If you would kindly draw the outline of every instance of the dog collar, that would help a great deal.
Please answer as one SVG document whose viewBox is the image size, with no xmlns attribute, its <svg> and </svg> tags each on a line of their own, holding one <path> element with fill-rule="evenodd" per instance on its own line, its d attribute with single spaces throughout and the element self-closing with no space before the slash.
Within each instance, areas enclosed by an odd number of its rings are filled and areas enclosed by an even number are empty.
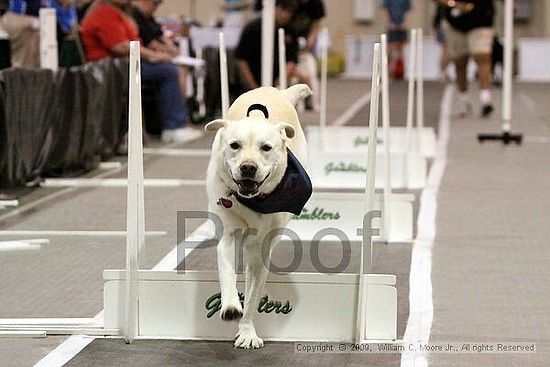
<svg viewBox="0 0 550 367">
<path fill-rule="evenodd" d="M 287 147 L 287 166 L 284 176 L 272 193 L 260 195 L 252 198 L 244 198 L 233 191 L 229 192 L 229 196 L 234 196 L 238 202 L 256 212 L 263 214 L 270 214 L 282 212 L 288 212 L 299 216 L 312 194 L 312 185 L 309 177 L 301 164 L 291 151 Z M 228 209 L 233 206 L 233 202 L 227 198 L 220 198 L 216 204 Z"/>
</svg>

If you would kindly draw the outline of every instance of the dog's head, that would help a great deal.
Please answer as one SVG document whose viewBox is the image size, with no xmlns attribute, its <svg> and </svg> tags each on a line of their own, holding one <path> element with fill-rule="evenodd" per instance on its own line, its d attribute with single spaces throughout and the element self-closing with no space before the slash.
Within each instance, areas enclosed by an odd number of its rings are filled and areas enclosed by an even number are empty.
<svg viewBox="0 0 550 367">
<path fill-rule="evenodd" d="M 218 147 L 215 153 L 221 164 L 220 177 L 228 188 L 245 198 L 251 198 L 263 194 L 268 194 L 272 192 L 283 178 L 287 165 L 286 141 L 294 137 L 295 131 L 291 125 L 284 123 L 275 124 L 271 123 L 265 118 L 257 116 L 251 116 L 238 121 L 215 120 L 206 125 L 205 130 L 210 131 L 218 131 Z"/>
</svg>

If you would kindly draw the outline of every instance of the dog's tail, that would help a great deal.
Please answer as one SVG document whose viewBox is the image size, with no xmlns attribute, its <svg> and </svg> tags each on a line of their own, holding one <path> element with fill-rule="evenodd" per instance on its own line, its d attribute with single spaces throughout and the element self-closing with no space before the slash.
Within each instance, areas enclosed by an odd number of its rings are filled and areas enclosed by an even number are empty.
<svg viewBox="0 0 550 367">
<path fill-rule="evenodd" d="M 308 97 L 313 94 L 309 86 L 305 84 L 298 84 L 293 86 L 292 86 L 281 92 L 295 107 L 299 101 Z"/>
</svg>

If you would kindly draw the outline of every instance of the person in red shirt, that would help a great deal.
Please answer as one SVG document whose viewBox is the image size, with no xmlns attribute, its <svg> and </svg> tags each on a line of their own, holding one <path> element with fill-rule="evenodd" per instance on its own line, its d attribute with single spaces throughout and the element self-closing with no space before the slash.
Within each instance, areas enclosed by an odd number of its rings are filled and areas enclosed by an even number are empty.
<svg viewBox="0 0 550 367">
<path fill-rule="evenodd" d="M 109 57 L 114 58 L 128 56 L 130 48 L 129 41 L 141 41 L 138 29 L 130 15 L 130 0 L 97 0 L 88 11 L 82 22 L 81 29 L 81 35 L 88 61 L 95 61 Z M 179 72 L 176 66 L 170 63 L 172 56 L 166 53 L 158 52 L 142 45 L 141 49 L 142 65 L 142 80 L 147 83 L 154 83 L 157 87 L 162 110 L 164 130 L 161 137 L 164 142 L 185 142 L 197 139 L 202 136 L 201 132 L 186 125 L 189 119 L 179 82 Z"/>
</svg>

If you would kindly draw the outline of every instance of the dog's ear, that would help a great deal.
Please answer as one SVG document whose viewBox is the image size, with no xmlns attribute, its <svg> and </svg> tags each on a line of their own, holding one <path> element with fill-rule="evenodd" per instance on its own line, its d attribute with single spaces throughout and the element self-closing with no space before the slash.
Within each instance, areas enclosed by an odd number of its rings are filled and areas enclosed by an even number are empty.
<svg viewBox="0 0 550 367">
<path fill-rule="evenodd" d="M 205 127 L 205 131 L 209 132 L 213 132 L 217 131 L 221 128 L 222 128 L 226 127 L 228 123 L 226 120 L 220 119 L 216 119 L 216 120 L 209 122 Z"/>
<path fill-rule="evenodd" d="M 298 84 L 288 88 L 282 92 L 289 101 L 295 106 L 296 106 L 299 101 L 308 97 L 313 94 L 311 90 L 306 84 Z"/>
<path fill-rule="evenodd" d="M 295 129 L 290 125 L 286 123 L 279 123 L 276 127 L 280 132 L 284 139 L 285 138 L 291 139 L 294 138 L 295 134 Z"/>
</svg>

